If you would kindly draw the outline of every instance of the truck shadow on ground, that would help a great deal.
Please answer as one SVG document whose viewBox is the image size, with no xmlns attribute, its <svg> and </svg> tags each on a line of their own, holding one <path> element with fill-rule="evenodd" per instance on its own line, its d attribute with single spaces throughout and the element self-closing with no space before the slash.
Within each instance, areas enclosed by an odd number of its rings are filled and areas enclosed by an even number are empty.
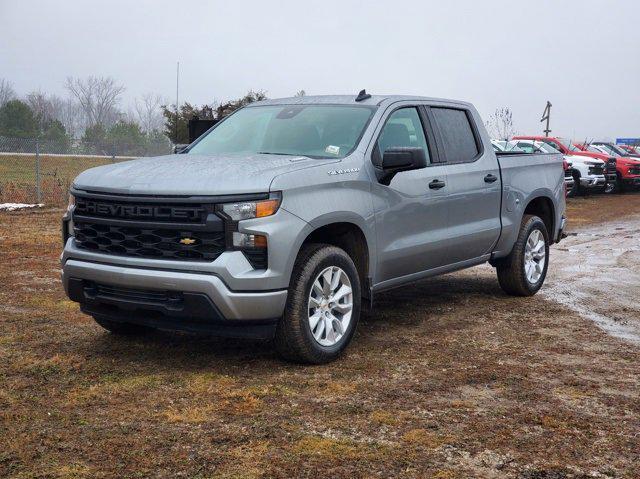
<svg viewBox="0 0 640 479">
<path fill-rule="evenodd" d="M 356 336 L 348 351 L 368 355 L 390 328 L 399 339 L 413 335 L 413 329 L 417 327 L 437 335 L 464 328 L 466 323 L 458 318 L 469 318 L 469 312 L 478 305 L 507 299 L 494 278 L 487 275 L 469 274 L 465 272 L 434 278 L 379 294 L 376 298 L 373 312 L 363 313 Z M 89 336 L 77 346 L 93 359 L 98 358 L 114 366 L 118 363 L 125 363 L 143 368 L 152 368 L 156 371 L 181 369 L 190 370 L 195 367 L 222 369 L 260 365 L 260 370 L 267 366 L 273 368 L 300 367 L 282 362 L 275 352 L 271 341 L 219 338 L 203 335 L 157 331 L 141 337 L 120 337 L 111 335 L 92 325 Z"/>
</svg>

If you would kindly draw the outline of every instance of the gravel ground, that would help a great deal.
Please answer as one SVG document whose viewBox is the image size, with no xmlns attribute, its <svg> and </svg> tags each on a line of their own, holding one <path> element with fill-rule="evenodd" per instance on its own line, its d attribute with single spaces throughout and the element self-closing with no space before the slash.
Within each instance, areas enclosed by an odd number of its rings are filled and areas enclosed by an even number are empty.
<svg viewBox="0 0 640 479">
<path fill-rule="evenodd" d="M 501 293 L 491 267 L 480 267 L 430 280 L 378 296 L 374 313 L 363 318 L 353 344 L 342 359 L 328 366 L 305 367 L 283 363 L 274 354 L 270 344 L 161 333 L 138 339 L 117 339 L 105 333 L 63 296 L 58 275 L 60 211 L 25 211 L 0 214 L 0 370 L 0 477 L 280 477 L 520 478 L 524 479 L 608 477 L 640 478 L 640 356 L 637 315 L 638 217 L 628 213 L 640 210 L 640 194 L 572 199 L 568 208 L 572 236 L 552 249 L 549 284 L 534 298 L 512 298 Z"/>
</svg>

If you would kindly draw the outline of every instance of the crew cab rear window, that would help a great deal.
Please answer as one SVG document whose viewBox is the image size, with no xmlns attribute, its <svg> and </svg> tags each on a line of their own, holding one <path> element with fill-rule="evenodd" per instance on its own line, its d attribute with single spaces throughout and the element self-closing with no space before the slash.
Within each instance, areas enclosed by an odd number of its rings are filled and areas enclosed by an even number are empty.
<svg viewBox="0 0 640 479">
<path fill-rule="evenodd" d="M 436 107 L 431 107 L 431 111 L 440 133 L 446 157 L 446 161 L 450 163 L 470 162 L 475 160 L 479 152 L 474 133 L 466 111 L 457 109 Z"/>
</svg>

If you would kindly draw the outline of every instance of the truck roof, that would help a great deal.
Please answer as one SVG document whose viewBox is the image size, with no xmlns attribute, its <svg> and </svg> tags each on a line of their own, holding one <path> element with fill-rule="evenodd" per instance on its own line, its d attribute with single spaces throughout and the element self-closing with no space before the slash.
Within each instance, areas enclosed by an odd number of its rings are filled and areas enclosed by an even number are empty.
<svg viewBox="0 0 640 479">
<path fill-rule="evenodd" d="M 470 107 L 471 104 L 461 101 L 446 99 L 407 95 L 371 95 L 369 98 L 356 102 L 357 95 L 319 95 L 315 96 L 302 96 L 272 99 L 267 99 L 253 103 L 248 106 L 259 105 L 281 105 L 304 104 L 324 104 L 355 105 L 360 104 L 365 105 L 376 106 L 386 101 L 390 103 L 401 101 L 429 101 L 460 105 Z"/>
</svg>

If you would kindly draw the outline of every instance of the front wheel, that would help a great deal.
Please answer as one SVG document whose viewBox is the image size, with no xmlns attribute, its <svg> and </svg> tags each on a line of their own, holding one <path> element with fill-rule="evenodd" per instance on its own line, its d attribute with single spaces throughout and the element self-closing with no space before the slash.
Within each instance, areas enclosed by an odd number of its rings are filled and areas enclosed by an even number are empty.
<svg viewBox="0 0 640 479">
<path fill-rule="evenodd" d="M 623 181 L 621 175 L 617 172 L 615 182 L 607 182 L 606 186 L 605 187 L 605 193 L 612 194 L 618 193 L 622 192 L 624 188 Z"/>
<path fill-rule="evenodd" d="M 285 312 L 277 327 L 275 341 L 276 348 L 284 358 L 297 362 L 317 364 L 326 363 L 334 360 L 344 351 L 352 339 L 360 314 L 361 290 L 359 275 L 353 261 L 345 251 L 337 247 L 324 244 L 310 244 L 303 247 L 296 261 L 293 272 Z"/>
<path fill-rule="evenodd" d="M 532 215 L 524 215 L 517 240 L 510 255 L 497 265 L 497 275 L 500 286 L 508 294 L 518 296 L 533 296 L 542 286 L 547 275 L 549 252 L 549 237 L 545 224 L 539 217 Z"/>
</svg>

